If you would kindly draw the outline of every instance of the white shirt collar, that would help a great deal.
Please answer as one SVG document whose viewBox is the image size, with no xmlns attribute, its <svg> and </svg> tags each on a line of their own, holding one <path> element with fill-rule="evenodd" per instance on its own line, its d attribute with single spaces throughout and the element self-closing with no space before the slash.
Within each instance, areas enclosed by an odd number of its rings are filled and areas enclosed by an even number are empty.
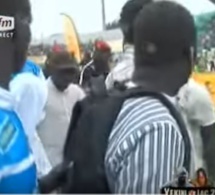
<svg viewBox="0 0 215 195">
<path fill-rule="evenodd" d="M 0 108 L 6 109 L 9 110 L 13 110 L 15 106 L 16 102 L 15 99 L 9 91 L 4 89 L 1 86 L 0 89 Z"/>
</svg>

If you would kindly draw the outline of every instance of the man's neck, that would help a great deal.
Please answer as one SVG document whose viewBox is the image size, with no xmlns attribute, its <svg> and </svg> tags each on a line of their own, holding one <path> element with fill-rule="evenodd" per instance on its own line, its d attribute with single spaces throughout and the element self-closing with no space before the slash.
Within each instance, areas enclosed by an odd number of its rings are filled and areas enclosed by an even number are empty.
<svg viewBox="0 0 215 195">
<path fill-rule="evenodd" d="M 4 56 L 1 52 L 1 48 L 0 47 L 0 51 L 2 58 L 1 56 L 0 65 L 0 86 L 3 88 L 8 90 L 9 88 L 9 84 L 12 78 L 12 74 L 13 70 L 12 67 L 13 63 L 12 59 L 13 61 L 13 55 L 12 57 L 11 54 L 9 59 L 6 57 L 10 55 L 7 55 L 5 58 Z"/>
<path fill-rule="evenodd" d="M 151 91 L 155 91 L 159 92 L 164 93 L 170 96 L 175 96 L 178 92 L 178 91 L 187 81 L 185 76 L 181 77 L 179 77 L 178 73 L 171 71 L 173 72 L 161 71 L 154 71 L 142 70 L 142 73 L 140 69 L 139 73 L 139 77 L 137 74 L 138 77 L 134 78 L 134 82 L 139 86 L 143 87 L 146 90 Z"/>
<path fill-rule="evenodd" d="M 0 53 L 1 57 L 0 64 L 0 86 L 3 88 L 8 90 L 9 89 L 9 85 L 11 78 L 11 74 L 13 73 L 14 55 L 14 48 L 12 42 L 11 42 L 8 40 L 2 40 L 1 38 L 0 43 Z"/>
<path fill-rule="evenodd" d="M 52 78 L 53 77 L 50 77 L 51 81 L 51 84 L 55 89 L 58 93 L 62 93 L 62 94 L 66 92 L 68 88 L 69 87 L 65 88 L 67 89 L 61 90 L 59 88 L 55 83 Z"/>
<path fill-rule="evenodd" d="M 9 84 L 8 79 L 3 79 L 5 78 L 2 79 L 1 77 L 4 76 L 6 76 L 1 74 L 0 74 L 0 86 L 5 89 L 8 90 L 9 90 Z"/>
</svg>

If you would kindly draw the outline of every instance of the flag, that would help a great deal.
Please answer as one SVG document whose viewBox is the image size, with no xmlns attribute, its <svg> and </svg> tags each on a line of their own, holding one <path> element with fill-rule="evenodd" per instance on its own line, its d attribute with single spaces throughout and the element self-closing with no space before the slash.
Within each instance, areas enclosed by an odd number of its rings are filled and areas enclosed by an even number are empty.
<svg viewBox="0 0 215 195">
<path fill-rule="evenodd" d="M 213 73 L 193 73 L 192 78 L 197 82 L 200 84 L 204 85 L 208 90 L 208 92 L 209 92 L 214 103 L 215 105 L 215 74 Z"/>
<path fill-rule="evenodd" d="M 81 52 L 81 50 L 79 38 L 75 25 L 73 19 L 69 16 L 65 14 L 61 14 L 63 15 L 64 35 L 65 41 L 67 48 L 68 52 L 75 57 L 78 63 L 80 63 L 82 57 Z"/>
</svg>

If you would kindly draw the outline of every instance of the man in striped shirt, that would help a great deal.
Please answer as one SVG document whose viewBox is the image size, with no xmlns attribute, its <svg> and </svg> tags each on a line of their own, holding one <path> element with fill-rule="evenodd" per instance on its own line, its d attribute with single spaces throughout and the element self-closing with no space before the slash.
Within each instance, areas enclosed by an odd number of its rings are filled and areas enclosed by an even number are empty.
<svg viewBox="0 0 215 195">
<path fill-rule="evenodd" d="M 204 167 L 210 172 L 210 178 L 215 178 L 215 173 L 214 169 L 215 159 L 213 153 L 215 145 L 213 138 L 215 137 L 215 133 L 214 129 L 215 123 L 215 117 L 214 106 L 211 98 L 206 88 L 190 78 L 188 82 L 182 87 L 175 98 L 174 102 L 184 119 L 191 141 L 192 151 L 191 168 L 190 175 L 191 177 L 195 176 L 197 168 Z M 134 57 L 133 40 L 129 39 L 129 35 L 133 33 L 130 28 L 125 28 L 129 31 L 123 32 L 126 42 L 130 43 L 129 50 L 125 49 L 124 58 L 109 74 L 106 80 L 106 88 L 110 90 L 115 87 L 113 84 L 117 82 L 121 84 L 119 86 L 123 85 L 122 89 L 134 87 L 136 86 L 131 80 L 134 69 Z M 127 2 L 124 6 L 122 10 L 121 17 L 121 26 L 132 26 L 135 18 L 137 14 L 144 5 L 148 4 L 150 0 L 132 0 Z"/>
<path fill-rule="evenodd" d="M 125 102 L 116 120 L 109 138 L 109 142 L 105 160 L 105 164 L 107 176 L 110 188 L 113 193 L 159 193 L 162 186 L 173 179 L 178 169 L 182 168 L 184 160 L 185 150 L 185 144 L 176 121 L 166 108 L 156 99 L 148 97 L 129 99 Z M 195 48 L 196 38 L 196 32 L 192 15 L 184 7 L 172 2 L 165 1 L 147 4 L 137 16 L 133 30 L 134 34 L 135 58 L 135 66 L 133 78 L 133 82 L 147 91 L 154 91 L 161 92 L 171 99 L 170 97 L 176 95 L 180 87 L 186 83 L 192 71 L 192 64 L 190 59 L 191 53 L 191 48 Z"/>
</svg>

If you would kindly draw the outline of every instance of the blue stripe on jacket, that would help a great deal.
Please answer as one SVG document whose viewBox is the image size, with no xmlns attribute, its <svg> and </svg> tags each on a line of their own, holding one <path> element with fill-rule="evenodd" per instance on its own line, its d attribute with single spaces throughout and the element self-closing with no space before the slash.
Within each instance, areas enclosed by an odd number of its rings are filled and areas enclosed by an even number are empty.
<svg viewBox="0 0 215 195">
<path fill-rule="evenodd" d="M 36 166 L 29 146 L 28 141 L 21 123 L 15 112 L 2 109 L 0 109 L 0 193 L 9 193 L 13 194 L 28 193 L 33 193 L 36 189 L 37 180 L 36 171 Z"/>
</svg>

